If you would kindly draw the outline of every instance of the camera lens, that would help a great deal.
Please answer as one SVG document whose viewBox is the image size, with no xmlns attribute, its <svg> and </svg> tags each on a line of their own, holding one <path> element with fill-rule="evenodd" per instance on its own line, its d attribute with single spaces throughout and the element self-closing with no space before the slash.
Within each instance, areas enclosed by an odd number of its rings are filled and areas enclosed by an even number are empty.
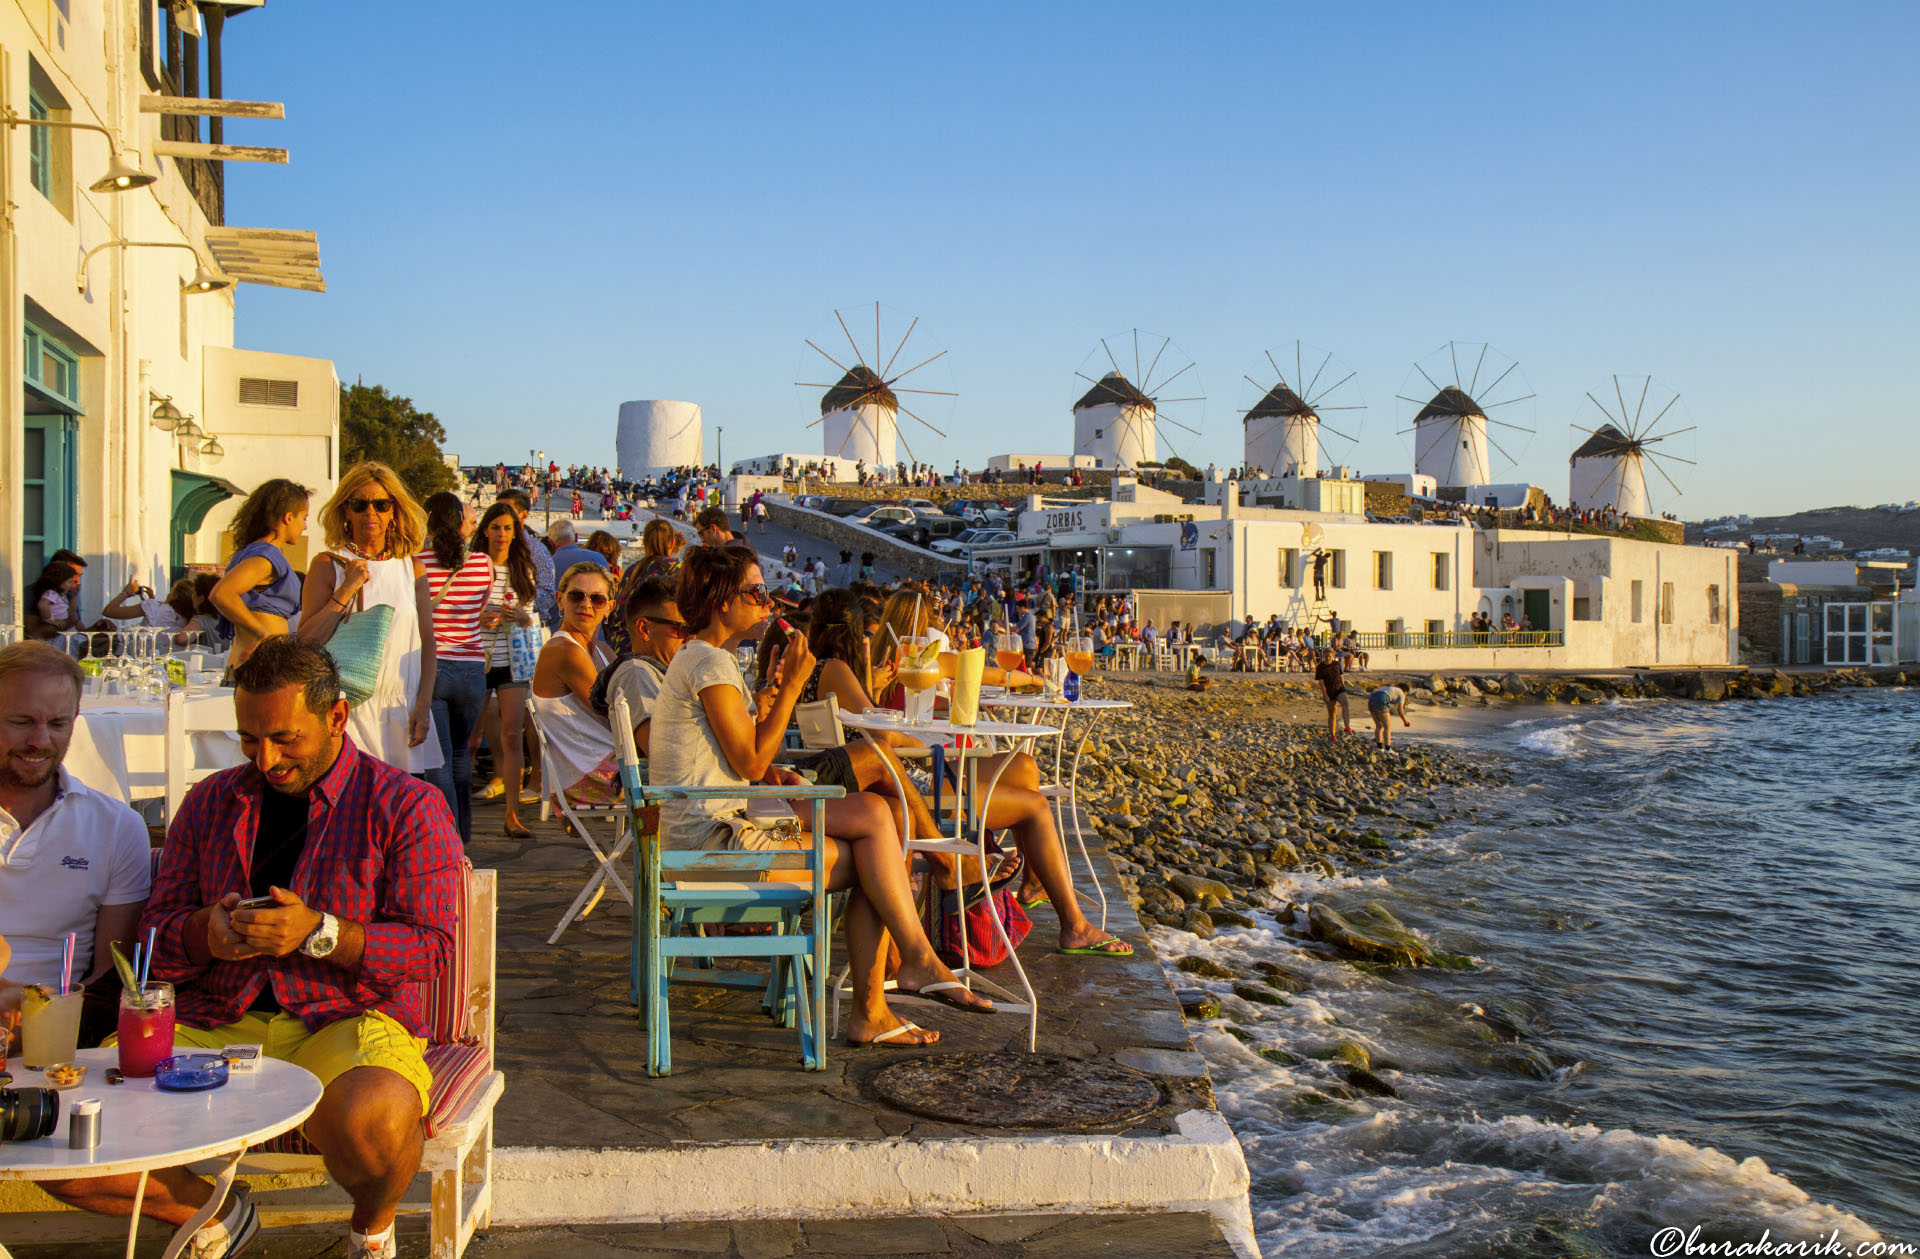
<svg viewBox="0 0 1920 1259">
<path fill-rule="evenodd" d="M 57 1124 L 59 1101 L 57 1091 L 42 1088 L 0 1089 L 0 1142 L 35 1140 L 51 1135 Z"/>
</svg>

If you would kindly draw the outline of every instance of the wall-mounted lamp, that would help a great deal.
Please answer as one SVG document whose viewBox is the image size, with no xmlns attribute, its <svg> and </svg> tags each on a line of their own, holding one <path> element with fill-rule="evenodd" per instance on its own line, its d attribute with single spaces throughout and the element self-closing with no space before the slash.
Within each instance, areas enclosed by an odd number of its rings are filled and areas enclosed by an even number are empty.
<svg viewBox="0 0 1920 1259">
<path fill-rule="evenodd" d="M 111 132 L 102 125 L 67 119 L 40 119 L 23 116 L 9 107 L 0 110 L 0 122 L 8 128 L 27 126 L 92 131 L 103 135 L 108 142 L 110 155 L 107 172 L 90 186 L 90 191 L 97 193 L 121 192 L 153 184 L 158 177 L 141 169 L 138 152 L 123 153 L 118 147 Z"/>
<path fill-rule="evenodd" d="M 220 444 L 216 436 L 208 435 L 206 442 L 201 447 L 199 451 L 201 458 L 209 462 L 218 462 L 224 455 L 224 449 Z"/>
<path fill-rule="evenodd" d="M 207 268 L 193 245 L 183 242 L 136 241 L 120 238 L 93 247 L 84 254 L 76 278 L 76 290 L 84 294 L 87 290 L 86 269 L 92 257 L 104 250 L 115 248 L 136 248 L 151 247 L 185 249 L 194 255 L 196 262 L 195 274 L 190 278 L 182 281 L 181 292 L 190 294 L 212 292 L 231 287 L 234 282 L 229 278 Z"/>
<path fill-rule="evenodd" d="M 197 425 L 192 415 L 185 415 L 174 432 L 177 439 L 184 441 L 198 440 L 206 436 L 205 432 Z"/>
<path fill-rule="evenodd" d="M 186 416 L 173 404 L 171 397 L 150 392 L 150 401 L 157 403 L 151 414 L 151 420 L 155 427 L 171 433 Z"/>
</svg>

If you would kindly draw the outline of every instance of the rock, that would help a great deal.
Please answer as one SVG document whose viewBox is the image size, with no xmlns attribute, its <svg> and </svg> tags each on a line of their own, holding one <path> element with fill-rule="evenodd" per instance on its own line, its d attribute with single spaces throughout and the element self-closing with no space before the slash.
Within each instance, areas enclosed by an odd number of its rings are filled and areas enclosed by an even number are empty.
<svg viewBox="0 0 1920 1259">
<path fill-rule="evenodd" d="M 1283 1006 L 1289 1004 L 1284 996 L 1262 984 L 1250 983 L 1236 983 L 1232 989 L 1234 995 L 1251 1003 L 1270 1006 Z"/>
<path fill-rule="evenodd" d="M 1285 876 L 1285 872 L 1279 867 L 1269 862 L 1258 862 L 1254 867 L 1256 879 L 1264 884 L 1278 883 Z"/>
<path fill-rule="evenodd" d="M 1261 1057 L 1282 1066 L 1290 1066 L 1299 1065 L 1303 1059 L 1283 1049 L 1272 1047 L 1261 1047 L 1257 1051 Z"/>
<path fill-rule="evenodd" d="M 1432 963 L 1432 950 L 1380 905 L 1371 903 L 1354 911 L 1352 920 L 1322 902 L 1309 905 L 1309 927 L 1314 938 L 1365 959 L 1399 965 L 1424 965 Z"/>
<path fill-rule="evenodd" d="M 1229 886 L 1219 880 L 1177 871 L 1168 877 L 1168 884 L 1190 903 L 1204 903 L 1210 900 L 1215 902 L 1227 899 L 1233 894 Z"/>
<path fill-rule="evenodd" d="M 1255 921 L 1247 915 L 1221 907 L 1215 907 L 1208 911 L 1208 915 L 1215 925 L 1227 924 L 1248 929 L 1255 928 Z"/>
<path fill-rule="evenodd" d="M 1481 680 L 1479 684 L 1481 690 L 1484 694 L 1496 696 L 1503 693 L 1504 687 L 1501 680 L 1489 677 Z"/>
<path fill-rule="evenodd" d="M 1315 1058 L 1325 1061 L 1341 1062 L 1352 1068 L 1363 1070 L 1371 1070 L 1371 1057 L 1366 1048 L 1355 1041 L 1345 1040 L 1314 1054 Z"/>
<path fill-rule="evenodd" d="M 1182 929 L 1195 935 L 1202 939 L 1212 939 L 1216 935 L 1211 917 L 1201 909 L 1194 908 L 1187 911 L 1181 923 Z"/>
<path fill-rule="evenodd" d="M 1184 1015 L 1189 1019 L 1202 1020 L 1216 1019 L 1223 1016 L 1222 1007 L 1217 997 L 1203 990 L 1193 989 L 1185 989 L 1177 991 Z"/>
<path fill-rule="evenodd" d="M 1310 982 L 1297 972 L 1271 962 L 1256 963 L 1255 969 L 1260 972 L 1269 986 L 1287 993 L 1297 993 L 1305 990 L 1310 986 Z"/>
<path fill-rule="evenodd" d="M 1530 1046 L 1517 1044 L 1509 1044 L 1502 1047 L 1496 1055 L 1496 1061 L 1516 1074 L 1521 1074 L 1544 1080 L 1552 1078 L 1553 1066 L 1544 1053 Z"/>
<path fill-rule="evenodd" d="M 1427 681 L 1427 689 L 1434 693 L 1444 693 L 1448 688 L 1445 678 L 1440 673 L 1433 673 Z"/>
<path fill-rule="evenodd" d="M 1269 854 L 1269 860 L 1274 864 L 1283 868 L 1290 868 L 1298 865 L 1301 859 L 1299 850 L 1290 842 L 1283 839 L 1275 840 Z"/>
<path fill-rule="evenodd" d="M 1242 978 L 1243 976 L 1209 959 L 1192 955 L 1181 957 L 1176 964 L 1180 971 L 1205 978 L 1221 980 L 1232 980 Z"/>
<path fill-rule="evenodd" d="M 1511 672 L 1503 677 L 1500 683 L 1501 689 L 1504 694 L 1515 696 L 1523 696 L 1529 693 L 1528 683 L 1518 672 Z"/>
<path fill-rule="evenodd" d="M 1584 704 L 1596 704 L 1605 702 L 1607 696 L 1602 692 L 1590 686 L 1576 685 L 1572 689 L 1572 694 L 1575 701 Z"/>
<path fill-rule="evenodd" d="M 1398 1091 L 1368 1068 L 1350 1067 L 1343 1073 L 1346 1081 L 1362 1092 L 1385 1097 L 1399 1097 Z"/>
</svg>

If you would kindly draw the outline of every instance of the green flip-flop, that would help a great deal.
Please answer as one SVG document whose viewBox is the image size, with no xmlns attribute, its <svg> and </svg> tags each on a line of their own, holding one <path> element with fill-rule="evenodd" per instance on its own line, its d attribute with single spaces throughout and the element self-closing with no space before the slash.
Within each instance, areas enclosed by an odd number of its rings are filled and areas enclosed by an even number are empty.
<svg viewBox="0 0 1920 1259">
<path fill-rule="evenodd" d="M 1133 947 L 1116 936 L 1110 936 L 1094 945 L 1071 948 L 1056 948 L 1055 954 L 1074 956 L 1096 956 L 1125 958 L 1133 956 Z"/>
</svg>

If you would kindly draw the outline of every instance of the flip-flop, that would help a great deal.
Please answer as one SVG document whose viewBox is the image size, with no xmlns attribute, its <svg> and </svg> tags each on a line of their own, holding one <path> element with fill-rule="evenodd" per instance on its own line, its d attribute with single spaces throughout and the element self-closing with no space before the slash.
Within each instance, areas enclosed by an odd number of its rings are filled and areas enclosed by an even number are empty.
<svg viewBox="0 0 1920 1259">
<path fill-rule="evenodd" d="M 1019 902 L 1024 909 L 1032 910 L 1044 905 L 1050 905 L 1050 898 L 1048 894 L 1042 891 L 1027 899 L 1023 899 Z"/>
<path fill-rule="evenodd" d="M 882 1044 L 912 1032 L 917 1032 L 926 1030 L 911 1021 L 907 1021 L 868 1040 L 856 1041 L 849 1039 L 847 1043 L 851 1047 L 859 1047 Z M 897 1046 L 903 1048 L 915 1048 L 928 1047 L 938 1042 L 916 1042 L 910 1045 Z"/>
<path fill-rule="evenodd" d="M 914 996 L 970 1014 L 989 1014 L 994 1012 L 992 1006 L 973 1006 L 949 997 L 943 997 L 937 994 L 954 990 L 965 990 L 965 985 L 957 980 L 937 981 L 921 989 L 908 989 L 901 987 L 895 990 L 897 995 Z"/>
<path fill-rule="evenodd" d="M 1071 948 L 1056 948 L 1055 954 L 1074 956 L 1098 956 L 1124 958 L 1133 956 L 1133 947 L 1116 936 L 1109 936 L 1093 945 Z M 1117 944 L 1118 948 L 1110 947 Z"/>
</svg>

